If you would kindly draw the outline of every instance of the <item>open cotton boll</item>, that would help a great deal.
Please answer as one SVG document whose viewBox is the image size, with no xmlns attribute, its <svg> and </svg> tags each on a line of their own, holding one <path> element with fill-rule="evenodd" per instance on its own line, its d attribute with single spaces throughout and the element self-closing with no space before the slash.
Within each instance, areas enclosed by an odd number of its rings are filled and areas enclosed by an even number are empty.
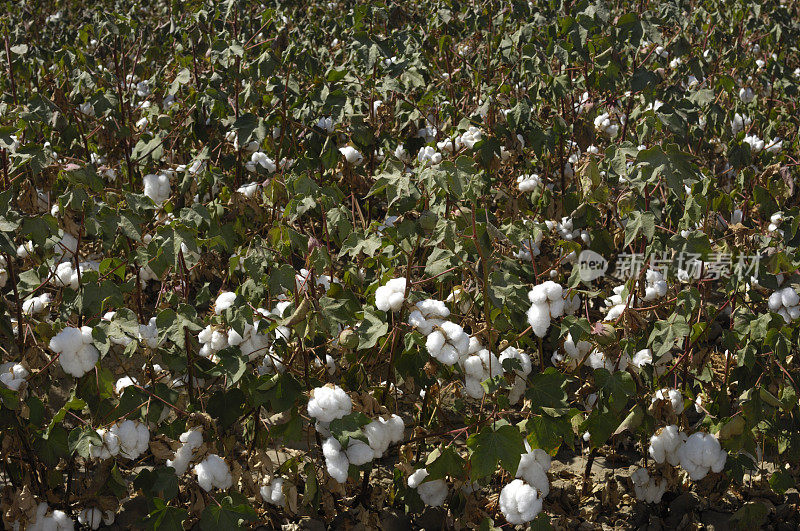
<svg viewBox="0 0 800 531">
<path fill-rule="evenodd" d="M 265 355 L 258 369 L 259 375 L 282 373 L 285 371 L 285 367 L 282 358 L 270 347 L 268 351 Z"/>
<path fill-rule="evenodd" d="M 800 318 L 800 297 L 796 291 L 791 287 L 787 286 L 772 293 L 768 299 L 768 307 L 770 311 L 775 312 L 782 316 L 787 324 L 796 319 Z"/>
<path fill-rule="evenodd" d="M 569 332 L 564 343 L 563 349 L 566 354 L 566 357 L 556 350 L 553 354 L 551 360 L 554 365 L 564 362 L 568 368 L 575 368 L 591 351 L 593 346 L 590 342 L 581 340 L 576 343 Z"/>
<path fill-rule="evenodd" d="M 54 248 L 56 255 L 56 260 L 59 261 L 66 259 L 71 260 L 73 256 L 77 253 L 78 241 L 73 235 L 67 232 L 64 232 L 61 239 Z"/>
<path fill-rule="evenodd" d="M 98 529 L 103 521 L 103 516 L 102 511 L 98 508 L 95 507 L 91 508 L 84 508 L 79 514 L 78 521 L 81 525 L 89 527 L 93 530 Z"/>
<path fill-rule="evenodd" d="M 648 452 L 651 457 L 658 463 L 664 463 L 665 461 L 676 467 L 680 462 L 679 450 L 687 439 L 686 433 L 678 430 L 677 425 L 670 425 L 662 429 L 651 437 Z"/>
<path fill-rule="evenodd" d="M 541 180 L 538 174 L 526 174 L 518 177 L 516 181 L 519 191 L 524 193 L 531 192 L 535 190 L 541 186 Z"/>
<path fill-rule="evenodd" d="M 666 388 L 657 391 L 650 402 L 654 403 L 660 400 L 665 400 L 669 402 L 675 414 L 679 415 L 684 411 L 683 397 L 679 390 Z"/>
<path fill-rule="evenodd" d="M 548 495 L 550 490 L 548 477 L 546 473 L 549 469 L 551 464 L 551 458 L 544 450 L 538 449 L 532 449 L 526 440 L 525 445 L 526 453 L 522 454 L 515 477 L 523 479 L 527 483 L 535 488 L 542 499 Z"/>
<path fill-rule="evenodd" d="M 316 388 L 311 391 L 311 397 L 308 403 L 308 415 L 321 422 L 328 423 L 336 419 L 341 418 L 348 414 L 352 411 L 352 403 L 350 398 L 344 390 L 336 385 L 329 384 L 325 386 Z"/>
<path fill-rule="evenodd" d="M 426 165 L 439 165 L 442 161 L 442 157 L 441 153 L 437 152 L 433 147 L 429 146 L 424 146 L 418 153 L 417 159 L 421 164 Z"/>
<path fill-rule="evenodd" d="M 358 150 L 351 146 L 345 146 L 340 148 L 339 149 L 340 153 L 344 156 L 348 164 L 355 165 L 355 166 L 359 165 L 363 162 L 364 158 L 362 154 Z"/>
<path fill-rule="evenodd" d="M 351 438 L 348 443 L 345 453 L 349 462 L 355 466 L 360 466 L 372 461 L 374 454 L 372 447 L 368 444 L 360 440 Z"/>
<path fill-rule="evenodd" d="M 425 505 L 432 507 L 437 507 L 443 504 L 448 494 L 448 488 L 446 482 L 442 479 L 440 479 L 424 482 L 425 479 L 429 474 L 426 469 L 419 469 L 410 475 L 407 481 L 408 487 L 416 489 L 421 499 Z"/>
<path fill-rule="evenodd" d="M 29 256 L 34 253 L 34 246 L 32 241 L 28 240 L 23 244 L 19 245 L 16 252 L 18 258 L 23 260 Z"/>
<path fill-rule="evenodd" d="M 194 466 L 193 471 L 196 476 L 200 487 L 207 492 L 215 488 L 221 490 L 225 490 L 231 487 L 233 480 L 229 467 L 222 458 L 215 454 L 210 454 L 200 463 Z"/>
<path fill-rule="evenodd" d="M 339 483 L 346 483 L 348 476 L 348 471 L 350 463 L 346 453 L 343 451 L 339 442 L 335 437 L 330 437 L 323 441 L 322 449 L 326 464 L 326 468 L 330 476 Z"/>
<path fill-rule="evenodd" d="M 450 310 L 446 306 L 444 302 L 432 299 L 427 299 L 416 303 L 416 309 L 409 314 L 408 323 L 420 330 L 424 335 L 429 335 L 433 330 L 435 326 L 440 326 L 450 314 Z"/>
<path fill-rule="evenodd" d="M 74 523 L 63 511 L 55 510 L 49 515 L 47 515 L 49 508 L 46 502 L 41 502 L 37 507 L 37 509 L 34 521 L 28 524 L 26 531 L 74 531 Z"/>
<path fill-rule="evenodd" d="M 147 450 L 150 438 L 150 433 L 147 426 L 138 421 L 128 420 L 115 423 L 109 431 L 119 439 L 119 454 L 123 457 L 130 459 L 136 459 Z"/>
<path fill-rule="evenodd" d="M 93 458 L 106 459 L 119 454 L 120 450 L 120 444 L 119 437 L 111 431 L 102 428 L 97 430 L 97 434 L 101 440 L 101 444 L 97 445 L 93 444 L 90 448 L 90 454 Z"/>
<path fill-rule="evenodd" d="M 752 153 L 758 153 L 763 150 L 765 146 L 765 142 L 756 135 L 746 135 L 743 140 L 743 142 L 749 144 Z"/>
<path fill-rule="evenodd" d="M 646 282 L 645 293 L 643 300 L 648 301 L 652 301 L 665 296 L 667 292 L 668 286 L 661 272 L 649 268 L 646 272 Z"/>
<path fill-rule="evenodd" d="M 501 489 L 499 500 L 500 509 L 507 521 L 513 525 L 522 525 L 535 519 L 542 509 L 542 501 L 537 490 L 520 479 L 515 479 Z"/>
<path fill-rule="evenodd" d="M 48 293 L 44 293 L 38 296 L 35 296 L 23 302 L 22 310 L 25 315 L 37 315 L 43 313 L 51 302 L 53 297 Z"/>
<path fill-rule="evenodd" d="M 708 474 L 709 470 L 716 473 L 721 472 L 724 468 L 728 454 L 722 449 L 718 440 L 712 435 L 702 432 L 698 432 L 691 435 L 681 447 L 678 452 L 681 466 L 687 471 L 693 481 L 698 481 L 704 478 Z"/>
<path fill-rule="evenodd" d="M 92 343 L 92 327 L 85 326 L 81 328 L 66 327 L 50 340 L 49 346 L 51 350 L 59 354 L 59 361 L 64 371 L 75 377 L 80 377 L 92 370 L 99 359 L 99 352 Z"/>
<path fill-rule="evenodd" d="M 171 192 L 169 178 L 165 172 L 160 174 L 148 174 L 143 177 L 144 187 L 144 195 L 150 198 L 158 206 L 162 205 L 169 197 Z"/>
<path fill-rule="evenodd" d="M 660 503 L 661 499 L 666 491 L 667 483 L 662 477 L 658 480 L 651 478 L 646 468 L 639 468 L 632 473 L 631 478 L 634 488 L 635 494 L 638 500 L 650 503 Z"/>
<path fill-rule="evenodd" d="M 745 129 L 749 127 L 752 121 L 749 117 L 740 115 L 739 113 L 736 113 L 731 123 L 731 130 L 734 135 Z"/>
<path fill-rule="evenodd" d="M 280 507 L 285 507 L 285 497 L 283 491 L 284 478 L 273 478 L 272 480 L 261 487 L 260 492 L 262 498 L 266 503 Z"/>
<path fill-rule="evenodd" d="M 375 293 L 376 304 L 376 308 L 383 311 L 390 311 L 395 312 L 401 309 L 405 299 L 406 283 L 406 278 L 401 277 L 391 279 L 384 285 L 378 288 Z"/>
<path fill-rule="evenodd" d="M 193 429 L 181 434 L 179 439 L 182 444 L 176 451 L 173 459 L 166 460 L 166 465 L 174 468 L 178 477 L 185 474 L 192 459 L 194 450 L 200 447 L 203 442 L 201 429 Z"/>
<path fill-rule="evenodd" d="M 158 329 L 156 325 L 156 317 L 151 317 L 147 324 L 139 324 L 138 340 L 143 343 L 149 348 L 154 349 L 161 345 L 161 343 L 158 338 Z"/>
<path fill-rule="evenodd" d="M 501 365 L 507 360 L 514 359 L 520 361 L 521 367 L 513 369 L 516 376 L 508 397 L 511 404 L 516 404 L 524 394 L 527 385 L 526 378 L 532 370 L 532 363 L 529 355 L 513 347 L 507 347 L 501 354 L 499 358 Z"/>
<path fill-rule="evenodd" d="M 232 306 L 235 300 L 236 296 L 234 292 L 227 291 L 219 294 L 214 305 L 216 315 L 220 315 L 226 310 Z"/>
<path fill-rule="evenodd" d="M 118 379 L 115 384 L 115 392 L 117 395 L 121 395 L 125 388 L 134 385 L 138 385 L 138 381 L 134 378 L 127 376 L 125 376 Z"/>
<path fill-rule="evenodd" d="M 373 452 L 373 459 L 380 459 L 391 444 L 402 441 L 405 427 L 402 418 L 396 415 L 392 415 L 389 419 L 380 418 L 368 424 L 364 427 L 364 432 L 368 439 L 369 445 Z"/>
<path fill-rule="evenodd" d="M 23 365 L 13 362 L 8 362 L 0 365 L 0 382 L 13 391 L 18 391 L 25 381 L 29 374 Z"/>
<path fill-rule="evenodd" d="M 252 182 L 241 186 L 236 191 L 249 198 L 253 198 L 259 189 L 260 183 L 256 182 Z"/>
<path fill-rule="evenodd" d="M 431 356 L 446 365 L 452 365 L 459 361 L 461 357 L 467 355 L 469 348 L 470 339 L 461 326 L 450 321 L 446 321 L 439 326 L 428 337 L 426 341 L 426 348 Z"/>
<path fill-rule="evenodd" d="M 480 399 L 484 396 L 485 392 L 481 382 L 493 377 L 500 376 L 503 372 L 502 364 L 495 355 L 486 349 L 481 349 L 476 352 L 468 355 L 460 362 L 464 370 L 465 376 L 465 386 L 467 393 L 471 398 Z"/>
</svg>

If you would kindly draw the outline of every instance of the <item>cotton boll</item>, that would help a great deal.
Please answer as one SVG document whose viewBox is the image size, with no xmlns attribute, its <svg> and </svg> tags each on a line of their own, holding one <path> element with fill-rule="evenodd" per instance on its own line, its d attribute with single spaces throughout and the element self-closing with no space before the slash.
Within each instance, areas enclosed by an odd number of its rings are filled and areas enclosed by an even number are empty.
<svg viewBox="0 0 800 531">
<path fill-rule="evenodd" d="M 648 452 L 651 457 L 658 463 L 664 463 L 665 461 L 674 466 L 678 465 L 681 461 L 679 451 L 683 444 L 687 439 L 686 433 L 678 430 L 676 425 L 671 425 L 662 429 L 651 437 Z"/>
<path fill-rule="evenodd" d="M 351 146 L 345 146 L 340 148 L 339 149 L 340 153 L 344 156 L 348 164 L 358 166 L 363 162 L 364 158 L 362 154 L 357 150 Z"/>
<path fill-rule="evenodd" d="M 432 146 L 426 146 L 420 150 L 417 157 L 418 161 L 424 165 L 439 165 L 442 161 L 442 155 L 436 151 Z"/>
<path fill-rule="evenodd" d="M 542 338 L 546 335 L 550 325 L 550 320 L 549 305 L 545 304 L 532 304 L 527 313 L 527 318 L 532 330 L 536 336 Z"/>
<path fill-rule="evenodd" d="M 409 477 L 407 483 L 410 488 L 415 488 L 424 504 L 431 507 L 437 507 L 442 505 L 447 497 L 449 491 L 446 483 L 443 479 L 439 479 L 426 482 L 423 480 L 430 474 L 424 469 L 418 469 Z"/>
<path fill-rule="evenodd" d="M 452 365 L 459 361 L 460 357 L 468 355 L 470 339 L 461 326 L 449 321 L 445 321 L 437 329 L 429 335 L 426 341 L 426 348 L 431 356 L 446 365 Z"/>
<path fill-rule="evenodd" d="M 639 468 L 631 474 L 631 479 L 637 499 L 649 503 L 660 503 L 662 497 L 666 490 L 667 482 L 663 479 L 656 480 L 650 477 L 646 468 Z"/>
<path fill-rule="evenodd" d="M 686 441 L 680 449 L 678 453 L 681 467 L 687 471 L 693 481 L 698 481 L 704 478 L 708 474 L 709 470 L 713 472 L 718 473 L 723 470 L 727 458 L 727 454 L 721 447 L 718 440 L 713 436 L 706 433 L 698 432 L 691 435 Z"/>
<path fill-rule="evenodd" d="M 198 429 L 192 429 L 182 434 L 179 439 L 182 444 L 176 451 L 173 459 L 166 460 L 166 465 L 174 468 L 178 477 L 183 476 L 186 472 L 193 455 L 194 450 L 200 447 L 203 443 L 202 436 L 202 432 Z"/>
<path fill-rule="evenodd" d="M 630 363 L 636 367 L 640 368 L 646 365 L 652 364 L 653 360 L 653 355 L 651 349 L 644 349 L 639 351 L 633 356 Z"/>
<path fill-rule="evenodd" d="M 197 477 L 199 486 L 207 492 L 215 488 L 222 490 L 226 490 L 232 486 L 232 476 L 229 468 L 225 461 L 216 454 L 210 454 L 206 459 L 194 466 L 193 471 Z"/>
<path fill-rule="evenodd" d="M 78 517 L 78 522 L 83 525 L 89 527 L 93 530 L 95 530 L 99 528 L 103 520 L 102 511 L 98 508 L 92 507 L 94 508 L 84 508 L 80 513 Z"/>
<path fill-rule="evenodd" d="M 379 310 L 396 312 L 401 309 L 405 298 L 406 278 L 398 278 L 390 279 L 385 285 L 378 288 L 375 294 L 376 302 L 376 306 Z"/>
<path fill-rule="evenodd" d="M 28 523 L 27 531 L 74 531 L 74 523 L 63 511 L 55 510 L 49 515 L 47 515 L 49 508 L 46 502 L 41 502 L 37 507 L 35 518 L 32 523 Z"/>
<path fill-rule="evenodd" d="M 336 419 L 341 418 L 348 414 L 352 411 L 352 403 L 350 398 L 342 388 L 329 384 L 325 386 L 316 388 L 311 393 L 311 398 L 308 404 L 308 415 L 319 421 L 328 423 Z"/>
<path fill-rule="evenodd" d="M 652 404 L 660 400 L 664 400 L 669 401 L 673 410 L 676 415 L 680 415 L 684 410 L 683 398 L 679 390 L 673 389 L 665 389 L 667 388 L 656 391 L 655 395 L 652 400 Z"/>
<path fill-rule="evenodd" d="M 753 101 L 755 97 L 755 93 L 752 88 L 748 87 L 742 87 L 739 91 L 739 97 L 745 104 L 749 103 Z"/>
<path fill-rule="evenodd" d="M 40 295 L 33 297 L 23 302 L 22 310 L 25 315 L 37 315 L 45 312 L 52 299 L 51 295 L 48 293 L 44 293 Z"/>
<path fill-rule="evenodd" d="M 150 433 L 147 427 L 139 421 L 127 420 L 113 424 L 109 431 L 119 439 L 119 452 L 121 456 L 130 459 L 136 459 L 147 450 L 150 438 Z"/>
<path fill-rule="evenodd" d="M 80 329 L 67 327 L 52 338 L 49 345 L 51 350 L 59 354 L 59 361 L 64 371 L 75 377 L 80 377 L 92 370 L 99 359 L 99 351 L 92 345 L 92 329 L 86 325 Z"/>
<path fill-rule="evenodd" d="M 549 492 L 549 481 L 546 474 L 550 467 L 551 463 L 551 458 L 546 452 L 540 449 L 531 449 L 529 443 L 525 442 L 526 453 L 522 454 L 515 477 L 522 479 L 537 490 L 541 498 L 545 498 Z"/>
<path fill-rule="evenodd" d="M 138 381 L 134 378 L 127 376 L 125 376 L 118 379 L 115 384 L 115 392 L 117 395 L 121 395 L 125 388 L 134 385 L 138 385 Z"/>
<path fill-rule="evenodd" d="M 360 466 L 373 460 L 374 452 L 370 445 L 360 440 L 354 439 L 350 439 L 347 448 L 345 452 L 350 463 L 355 466 Z"/>
<path fill-rule="evenodd" d="M 507 521 L 513 525 L 522 525 L 535 519 L 542 509 L 542 500 L 535 489 L 520 479 L 515 479 L 504 487 L 501 491 L 499 499 L 499 503 L 500 509 Z"/>
<path fill-rule="evenodd" d="M 519 190 L 524 193 L 531 192 L 535 190 L 541 186 L 541 181 L 540 177 L 536 174 L 532 174 L 528 175 L 522 175 L 517 178 L 517 185 Z"/>
<path fill-rule="evenodd" d="M 114 433 L 105 429 L 98 429 L 97 433 L 101 440 L 101 445 L 92 445 L 90 448 L 90 453 L 93 458 L 106 459 L 119 454 L 120 448 L 120 444 L 119 437 Z"/>
<path fill-rule="evenodd" d="M 226 310 L 232 306 L 236 297 L 235 293 L 227 291 L 228 292 L 222 292 L 217 298 L 214 305 L 215 313 L 218 315 L 220 315 Z"/>
<path fill-rule="evenodd" d="M 0 382 L 13 391 L 19 391 L 29 374 L 23 365 L 13 362 L 8 362 L 0 365 Z"/>
<path fill-rule="evenodd" d="M 509 393 L 508 399 L 511 404 L 516 404 L 524 394 L 527 386 L 526 378 L 532 369 L 532 364 L 529 356 L 525 353 L 513 347 L 507 347 L 501 354 L 498 361 L 503 364 L 505 360 L 515 359 L 520 362 L 521 368 L 514 368 L 515 377 L 513 386 Z"/>
<path fill-rule="evenodd" d="M 274 478 L 269 482 L 261 487 L 260 492 L 262 498 L 266 503 L 280 507 L 285 507 L 285 497 L 283 491 L 284 478 Z"/>
<path fill-rule="evenodd" d="M 345 452 L 342 451 L 340 443 L 335 437 L 329 437 L 323 443 L 322 449 L 329 475 L 339 483 L 346 483 L 348 476 L 348 471 L 350 463 Z"/>
<path fill-rule="evenodd" d="M 169 197 L 171 193 L 169 178 L 165 172 L 157 175 L 153 174 L 148 174 L 143 177 L 144 187 L 144 195 L 150 198 L 158 206 L 162 205 Z"/>
</svg>

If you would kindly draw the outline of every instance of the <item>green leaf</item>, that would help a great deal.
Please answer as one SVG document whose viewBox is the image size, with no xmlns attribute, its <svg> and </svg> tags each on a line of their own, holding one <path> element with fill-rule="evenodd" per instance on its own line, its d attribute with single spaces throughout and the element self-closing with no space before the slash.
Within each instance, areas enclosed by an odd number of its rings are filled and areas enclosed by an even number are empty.
<svg viewBox="0 0 800 531">
<path fill-rule="evenodd" d="M 370 423 L 371 419 L 362 413 L 358 412 L 353 412 L 339 419 L 333 420 L 330 424 L 330 432 L 339 442 L 344 449 L 348 446 L 350 438 L 361 440 L 367 442 L 366 435 L 362 432 L 362 427 Z"/>
<path fill-rule="evenodd" d="M 531 448 L 539 448 L 554 456 L 558 451 L 562 443 L 566 442 L 570 446 L 575 435 L 572 428 L 571 422 L 567 416 L 556 418 L 547 415 L 533 416 L 519 423 L 521 429 L 529 434 L 528 438 Z"/>
<path fill-rule="evenodd" d="M 432 451 L 428 456 L 425 467 L 428 473 L 425 481 L 430 481 L 443 478 L 449 476 L 452 478 L 462 478 L 466 469 L 466 461 L 456 450 L 453 446 L 446 446 Z"/>
<path fill-rule="evenodd" d="M 243 496 L 237 494 L 235 502 L 233 495 L 217 500 L 219 504 L 211 504 L 207 505 L 202 514 L 200 520 L 200 528 L 204 531 L 214 531 L 240 529 L 244 529 L 243 523 L 248 522 L 252 522 L 256 520 L 256 513 Z"/>
<path fill-rule="evenodd" d="M 146 528 L 155 531 L 183 531 L 183 523 L 189 516 L 188 510 L 167 505 L 161 498 L 153 498 L 152 501 L 154 508 L 143 522 L 146 526 Z"/>
<path fill-rule="evenodd" d="M 388 333 L 389 327 L 386 313 L 375 309 L 371 306 L 364 307 L 364 318 L 358 329 L 359 342 L 358 349 L 361 350 L 372 348 L 378 341 Z"/>
<path fill-rule="evenodd" d="M 471 435 L 468 439 L 467 445 L 470 450 L 470 480 L 474 481 L 491 475 L 495 472 L 498 462 L 502 464 L 503 468 L 508 472 L 515 476 L 521 456 L 525 451 L 523 436 L 517 427 L 507 424 L 499 426 L 495 431 L 491 426 L 484 427 L 479 433 Z"/>
</svg>

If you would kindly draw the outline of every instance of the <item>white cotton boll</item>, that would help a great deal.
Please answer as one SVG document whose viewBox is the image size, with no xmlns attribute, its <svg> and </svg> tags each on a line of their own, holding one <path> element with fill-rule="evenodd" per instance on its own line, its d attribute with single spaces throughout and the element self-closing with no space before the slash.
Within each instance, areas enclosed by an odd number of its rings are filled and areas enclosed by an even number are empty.
<svg viewBox="0 0 800 531">
<path fill-rule="evenodd" d="M 410 164 L 412 160 L 410 153 L 405 149 L 403 145 L 398 145 L 395 149 L 394 156 L 406 164 Z"/>
<path fill-rule="evenodd" d="M 731 123 L 731 128 L 734 135 L 750 126 L 752 121 L 749 117 L 740 115 L 739 113 L 736 113 Z"/>
<path fill-rule="evenodd" d="M 661 499 L 666 491 L 667 483 L 663 478 L 658 480 L 650 477 L 646 468 L 638 468 L 631 476 L 632 481 L 637 499 L 649 503 L 660 503 Z"/>
<path fill-rule="evenodd" d="M 706 433 L 698 432 L 691 435 L 682 446 L 679 451 L 680 464 L 689 474 L 693 481 L 698 481 L 702 479 L 711 471 L 717 473 L 721 472 L 724 468 L 727 457 L 727 453 L 722 449 L 718 440 L 712 435 Z"/>
<path fill-rule="evenodd" d="M 354 439 L 350 439 L 345 453 L 350 463 L 355 466 L 360 466 L 373 460 L 374 452 L 370 445 L 360 440 Z"/>
<path fill-rule="evenodd" d="M 358 166 L 363 162 L 364 158 L 362 154 L 358 150 L 351 146 L 345 146 L 340 148 L 339 149 L 340 153 L 344 156 L 348 164 Z"/>
<path fill-rule="evenodd" d="M 119 441 L 119 452 L 121 456 L 130 459 L 136 459 L 147 450 L 150 438 L 150 433 L 147 426 L 138 421 L 126 420 L 112 425 L 110 432 L 118 437 Z"/>
<path fill-rule="evenodd" d="M 316 126 L 321 129 L 329 133 L 333 133 L 335 125 L 331 117 L 322 117 L 317 121 Z"/>
<path fill-rule="evenodd" d="M 33 242 L 29 240 L 23 244 L 19 245 L 16 252 L 18 258 L 23 259 L 23 260 L 27 258 L 32 254 L 33 254 L 34 250 Z"/>
<path fill-rule="evenodd" d="M 610 372 L 614 372 L 615 368 L 615 363 L 606 356 L 604 352 L 594 349 L 589 355 L 586 362 L 592 369 L 600 369 L 602 368 L 607 370 Z"/>
<path fill-rule="evenodd" d="M 794 289 L 787 287 L 780 291 L 781 297 L 781 302 L 783 306 L 787 307 L 797 306 L 800 302 L 800 297 Z"/>
<path fill-rule="evenodd" d="M 103 520 L 102 511 L 98 508 L 92 507 L 94 508 L 85 508 L 79 513 L 78 522 L 83 525 L 89 527 L 93 530 L 95 530 L 99 528 Z"/>
<path fill-rule="evenodd" d="M 233 305 L 236 295 L 234 292 L 227 291 L 221 293 L 217 298 L 214 305 L 215 313 L 220 316 L 222 313 Z"/>
<path fill-rule="evenodd" d="M 675 389 L 665 389 L 657 390 L 651 401 L 653 403 L 660 400 L 664 400 L 669 401 L 676 415 L 680 415 L 684 411 L 683 397 L 679 391 Z"/>
<path fill-rule="evenodd" d="M 61 262 L 56 268 L 54 276 L 54 284 L 59 287 L 70 287 L 74 290 L 76 290 L 80 287 L 78 272 L 73 268 L 73 264 L 70 262 Z"/>
<path fill-rule="evenodd" d="M 649 454 L 657 464 L 667 462 L 671 465 L 676 466 L 681 462 L 679 451 L 683 444 L 687 439 L 686 433 L 678 430 L 676 425 L 670 425 L 653 435 L 650 440 L 650 445 L 648 449 Z"/>
<path fill-rule="evenodd" d="M 222 490 L 226 490 L 232 486 L 232 476 L 229 468 L 225 461 L 216 454 L 210 454 L 205 460 L 198 464 L 193 468 L 193 472 L 197 475 L 198 483 L 202 489 L 207 492 L 215 488 Z"/>
<path fill-rule="evenodd" d="M 651 349 L 643 349 L 634 354 L 631 360 L 631 364 L 636 367 L 640 368 L 646 365 L 652 364 L 653 360 L 653 355 Z"/>
<path fill-rule="evenodd" d="M 514 359 L 519 361 L 521 365 L 520 369 L 515 367 L 514 372 L 516 375 L 524 377 L 530 374 L 532 370 L 532 363 L 529 355 L 521 351 L 514 347 L 509 347 L 502 351 L 499 357 L 499 361 L 501 365 L 507 360 L 511 360 Z"/>
<path fill-rule="evenodd" d="M 532 192 L 541 186 L 541 180 L 538 174 L 531 174 L 529 175 L 522 175 L 517 178 L 517 185 L 519 190 L 524 193 L 528 192 Z"/>
<path fill-rule="evenodd" d="M 127 376 L 125 376 L 118 379 L 115 384 L 115 392 L 117 395 L 121 395 L 125 388 L 134 385 L 138 385 L 138 381 L 134 378 Z"/>
<path fill-rule="evenodd" d="M 470 339 L 461 326 L 450 321 L 446 321 L 441 324 L 438 329 L 432 332 L 428 337 L 426 341 L 426 347 L 430 356 L 447 365 L 452 365 L 459 361 L 460 357 L 468 355 Z"/>
<path fill-rule="evenodd" d="M 178 477 L 182 476 L 186 473 L 188 466 L 192 459 L 193 451 L 201 446 L 203 442 L 201 429 L 192 429 L 180 435 L 179 439 L 182 444 L 176 451 L 173 459 L 166 460 L 166 465 L 174 468 Z"/>
<path fill-rule="evenodd" d="M 285 507 L 285 497 L 283 491 L 284 478 L 273 478 L 272 481 L 262 486 L 260 492 L 262 498 L 266 503 L 280 507 Z"/>
<path fill-rule="evenodd" d="M 749 144 L 752 153 L 758 153 L 763 150 L 765 146 L 765 142 L 756 135 L 746 135 L 742 142 Z"/>
<path fill-rule="evenodd" d="M 253 198 L 257 192 L 259 188 L 260 184 L 256 182 L 252 182 L 254 183 L 249 183 L 242 186 L 237 189 L 237 192 L 249 198 Z"/>
<path fill-rule="evenodd" d="M 152 200 L 155 204 L 160 206 L 162 204 L 169 198 L 171 192 L 168 174 L 162 173 L 157 175 L 153 174 L 148 174 L 143 177 L 144 187 L 144 194 Z"/>
<path fill-rule="evenodd" d="M 8 362 L 0 365 L 0 382 L 13 391 L 18 391 L 25 381 L 29 374 L 23 365 L 13 362 Z"/>
<path fill-rule="evenodd" d="M 406 278 L 392 278 L 384 285 L 378 288 L 375 293 L 377 309 L 384 311 L 390 311 L 395 312 L 400 310 L 405 299 L 406 282 Z"/>
<path fill-rule="evenodd" d="M 425 505 L 432 507 L 437 507 L 443 504 L 448 494 L 448 488 L 446 482 L 442 479 L 432 480 L 434 481 L 422 482 L 430 474 L 424 469 L 417 469 L 408 479 L 408 487 L 416 489 L 421 499 Z"/>
<path fill-rule="evenodd" d="M 322 422 L 328 422 L 343 417 L 352 411 L 352 403 L 350 398 L 344 390 L 337 386 L 329 384 L 325 386 L 316 388 L 311 393 L 311 398 L 308 404 L 308 415 Z"/>
<path fill-rule="evenodd" d="M 103 429 L 98 429 L 97 433 L 102 442 L 100 445 L 92 445 L 90 448 L 90 453 L 93 458 L 106 459 L 119 454 L 120 448 L 120 442 L 118 436 L 110 431 Z"/>
<path fill-rule="evenodd" d="M 33 297 L 23 302 L 22 310 L 25 315 L 37 315 L 45 312 L 52 299 L 50 293 L 44 293 L 41 295 Z"/>
<path fill-rule="evenodd" d="M 551 464 L 551 458 L 546 452 L 540 449 L 531 449 L 529 443 L 525 442 L 526 453 L 522 454 L 515 477 L 522 479 L 537 490 L 541 498 L 545 498 L 549 492 L 549 481 L 546 473 L 549 469 Z"/>
<path fill-rule="evenodd" d="M 419 163 L 430 165 L 439 165 L 442 161 L 442 155 L 436 151 L 433 147 L 429 146 L 424 146 L 418 153 L 417 159 Z"/>
<path fill-rule="evenodd" d="M 742 87 L 739 91 L 739 97 L 742 102 L 746 104 L 752 102 L 755 98 L 755 93 L 752 88 L 748 87 Z"/>
<path fill-rule="evenodd" d="M 513 525 L 522 525 L 535 519 L 542 509 L 542 500 L 535 489 L 520 479 L 515 479 L 501 489 L 499 500 L 500 509 L 507 521 Z"/>
<path fill-rule="evenodd" d="M 527 312 L 527 319 L 535 335 L 542 338 L 546 335 L 549 328 L 551 319 L 550 318 L 549 305 L 545 304 L 532 304 L 532 305 Z"/>
<path fill-rule="evenodd" d="M 47 515 L 49 508 L 46 502 L 41 502 L 37 507 L 35 518 L 32 523 L 28 523 L 27 531 L 74 531 L 74 522 L 62 511 L 58 510 L 54 510 L 51 515 Z"/>
<path fill-rule="evenodd" d="M 323 442 L 323 454 L 325 458 L 327 470 L 330 476 L 339 483 L 346 483 L 348 476 L 348 471 L 350 463 L 345 452 L 342 451 L 340 443 L 335 437 L 330 437 Z"/>
<path fill-rule="evenodd" d="M 782 150 L 783 142 L 779 137 L 774 137 L 770 143 L 765 147 L 765 150 L 770 153 L 777 153 Z"/>
<path fill-rule="evenodd" d="M 91 336 L 91 328 L 86 326 L 81 329 L 67 327 L 52 338 L 49 345 L 51 350 L 59 354 L 59 361 L 64 371 L 75 377 L 80 377 L 92 370 L 99 359 L 99 351 L 93 346 Z"/>
</svg>

